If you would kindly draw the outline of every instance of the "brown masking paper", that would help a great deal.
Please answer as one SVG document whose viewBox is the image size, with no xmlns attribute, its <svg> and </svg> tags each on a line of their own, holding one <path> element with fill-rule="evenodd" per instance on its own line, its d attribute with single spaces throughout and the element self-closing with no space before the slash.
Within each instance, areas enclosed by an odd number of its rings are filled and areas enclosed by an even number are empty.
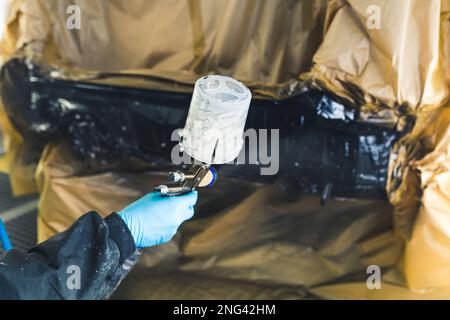
<svg viewBox="0 0 450 320">
<path fill-rule="evenodd" d="M 185 226 L 177 241 L 169 245 L 167 251 L 149 250 L 149 257 L 162 257 L 153 264 L 146 258 L 117 296 L 152 298 L 163 297 L 268 297 L 299 298 L 311 296 L 325 298 L 448 298 L 450 261 L 448 181 L 448 106 L 450 3 L 443 0 L 408 0 L 254 1 L 172 0 L 148 1 L 140 0 L 120 1 L 14 0 L 5 36 L 1 46 L 4 60 L 14 54 L 22 54 L 59 67 L 62 73 L 73 73 L 92 78 L 105 72 L 148 75 L 153 80 L 141 85 L 147 88 L 188 92 L 196 78 L 207 73 L 218 73 L 232 76 L 247 83 L 257 95 L 272 99 L 281 99 L 297 94 L 306 88 L 317 88 L 329 92 L 369 115 L 365 121 L 392 126 L 406 133 L 391 152 L 387 191 L 390 202 L 333 200 L 326 209 L 318 207 L 316 201 L 306 196 L 291 199 L 281 192 L 267 187 L 229 183 L 234 189 L 243 191 L 224 197 L 225 186 L 217 186 L 214 201 L 204 196 L 207 209 L 199 205 L 200 218 Z M 95 209 L 105 215 L 124 206 L 152 188 L 163 176 L 154 172 L 140 175 L 121 172 L 116 169 L 86 175 L 73 168 L 86 166 L 58 147 L 48 146 L 41 158 L 36 175 L 40 193 L 39 240 L 65 229 L 84 212 Z M 368 290 L 364 283 L 366 267 L 373 263 L 383 267 L 383 290 Z M 82 7 L 82 29 L 69 31 L 65 26 L 69 3 Z M 379 7 L 381 28 L 368 27 L 368 6 Z M 7 117 L 2 122 L 6 140 L 14 133 Z M 236 291 L 226 295 L 237 282 Z M 16 148 L 22 149 L 19 135 Z M 29 163 L 12 158 L 15 163 Z"/>
</svg>

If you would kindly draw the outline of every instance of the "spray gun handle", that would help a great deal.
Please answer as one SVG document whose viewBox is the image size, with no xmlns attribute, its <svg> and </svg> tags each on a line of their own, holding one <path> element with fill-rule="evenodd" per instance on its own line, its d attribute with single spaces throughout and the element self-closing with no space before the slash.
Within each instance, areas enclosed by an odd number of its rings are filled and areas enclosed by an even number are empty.
<svg viewBox="0 0 450 320">
<path fill-rule="evenodd" d="M 170 172 L 168 176 L 170 183 L 156 187 L 155 190 L 159 192 L 164 196 L 174 196 L 184 194 L 190 192 L 198 187 L 210 187 L 214 184 L 217 179 L 217 174 L 216 170 L 211 167 L 207 164 L 202 164 L 198 165 L 193 165 L 190 169 L 188 173 L 185 173 L 180 171 Z M 210 174 L 208 177 L 208 172 Z"/>
</svg>

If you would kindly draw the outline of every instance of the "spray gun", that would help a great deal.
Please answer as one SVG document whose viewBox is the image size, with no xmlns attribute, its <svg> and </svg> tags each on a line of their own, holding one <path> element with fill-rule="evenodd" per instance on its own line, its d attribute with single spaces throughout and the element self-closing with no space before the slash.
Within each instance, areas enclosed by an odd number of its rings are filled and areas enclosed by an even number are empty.
<svg viewBox="0 0 450 320">
<path fill-rule="evenodd" d="M 195 161 L 187 172 L 177 171 L 169 173 L 168 178 L 170 182 L 155 189 L 163 195 L 172 196 L 187 193 L 198 187 L 211 187 L 217 179 L 217 173 L 211 165 L 228 163 L 236 159 L 240 152 L 244 143 L 243 134 L 251 99 L 251 92 L 244 84 L 230 77 L 211 75 L 201 78 L 196 82 L 185 126 L 180 135 L 180 151 L 189 155 Z"/>
<path fill-rule="evenodd" d="M 214 168 L 207 164 L 202 164 L 198 165 L 192 165 L 188 173 L 185 173 L 181 171 L 170 172 L 168 176 L 169 183 L 165 185 L 161 185 L 155 188 L 155 189 L 161 193 L 161 195 L 170 196 L 180 195 L 191 191 L 198 187 L 211 187 L 215 182 L 217 178 L 217 174 Z"/>
</svg>

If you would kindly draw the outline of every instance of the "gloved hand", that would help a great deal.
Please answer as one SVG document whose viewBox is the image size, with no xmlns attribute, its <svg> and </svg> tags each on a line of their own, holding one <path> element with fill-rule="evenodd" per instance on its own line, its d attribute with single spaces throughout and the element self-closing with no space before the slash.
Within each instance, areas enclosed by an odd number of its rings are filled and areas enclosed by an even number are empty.
<svg viewBox="0 0 450 320">
<path fill-rule="evenodd" d="M 162 244 L 171 240 L 176 233 L 179 226 L 186 220 L 192 218 L 198 195 L 196 190 L 184 195 L 167 197 L 162 196 L 157 192 L 150 193 L 138 200 L 119 212 L 119 216 L 123 219 L 131 232 L 137 248 L 142 248 Z"/>
</svg>

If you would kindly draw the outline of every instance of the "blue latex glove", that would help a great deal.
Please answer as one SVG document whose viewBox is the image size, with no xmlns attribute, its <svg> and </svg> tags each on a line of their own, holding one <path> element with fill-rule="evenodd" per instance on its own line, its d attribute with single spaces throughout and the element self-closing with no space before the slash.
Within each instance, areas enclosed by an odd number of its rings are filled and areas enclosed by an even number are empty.
<svg viewBox="0 0 450 320">
<path fill-rule="evenodd" d="M 192 218 L 198 195 L 196 190 L 184 195 L 166 197 L 162 196 L 157 192 L 150 193 L 130 205 L 118 213 L 125 222 L 131 232 L 137 248 L 143 248 L 157 245 L 165 243 L 171 240 L 176 233 L 179 226 L 185 221 Z"/>
</svg>

